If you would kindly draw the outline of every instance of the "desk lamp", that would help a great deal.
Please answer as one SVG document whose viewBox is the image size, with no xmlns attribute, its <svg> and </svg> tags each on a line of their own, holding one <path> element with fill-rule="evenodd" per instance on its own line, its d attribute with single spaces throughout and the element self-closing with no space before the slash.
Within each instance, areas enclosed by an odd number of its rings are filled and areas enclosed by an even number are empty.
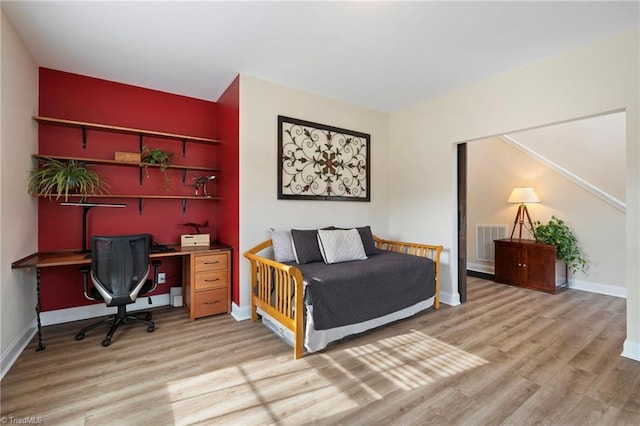
<svg viewBox="0 0 640 426">
<path fill-rule="evenodd" d="M 527 208 L 526 203 L 539 203 L 540 201 L 534 190 L 530 187 L 515 187 L 507 201 L 509 203 L 517 203 L 519 204 L 510 239 L 512 239 L 517 225 L 519 228 L 519 234 L 518 241 L 521 241 L 522 237 L 522 229 L 525 222 L 525 216 L 528 223 L 530 232 L 533 234 L 533 225 Z"/>
<path fill-rule="evenodd" d="M 89 251 L 87 248 L 87 215 L 89 211 L 92 207 L 103 207 L 118 208 L 122 208 L 127 206 L 126 204 L 116 203 L 100 203 L 78 202 L 61 202 L 60 205 L 65 206 L 78 206 L 83 207 L 82 226 L 82 249 L 79 253 L 88 253 Z"/>
</svg>

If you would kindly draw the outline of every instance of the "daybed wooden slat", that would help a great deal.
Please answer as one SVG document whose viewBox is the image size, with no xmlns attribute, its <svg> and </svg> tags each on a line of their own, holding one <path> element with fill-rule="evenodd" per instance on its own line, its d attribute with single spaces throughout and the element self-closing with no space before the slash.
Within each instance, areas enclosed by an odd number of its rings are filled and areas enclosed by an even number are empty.
<svg viewBox="0 0 640 426">
<path fill-rule="evenodd" d="M 258 319 L 257 309 L 260 309 L 294 334 L 294 358 L 297 359 L 303 356 L 303 340 L 305 331 L 303 327 L 304 314 L 303 305 L 303 279 L 300 270 L 294 266 L 283 264 L 256 254 L 272 246 L 272 240 L 266 240 L 243 254 L 249 260 L 251 273 L 251 317 L 254 322 Z M 439 309 L 440 273 L 440 255 L 443 250 L 442 246 L 409 243 L 382 239 L 374 236 L 374 240 L 378 249 L 393 251 L 418 256 L 431 258 L 435 263 L 436 287 L 434 301 L 434 308 Z M 274 298 L 273 306 L 271 303 L 272 293 Z"/>
</svg>

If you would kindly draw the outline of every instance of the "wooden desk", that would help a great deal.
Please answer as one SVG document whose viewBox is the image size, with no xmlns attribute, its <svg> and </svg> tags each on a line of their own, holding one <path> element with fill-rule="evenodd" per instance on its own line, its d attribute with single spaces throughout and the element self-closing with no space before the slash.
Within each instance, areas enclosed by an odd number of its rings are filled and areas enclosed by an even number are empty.
<svg viewBox="0 0 640 426">
<path fill-rule="evenodd" d="M 150 258 L 155 259 L 178 256 L 182 257 L 183 278 L 182 282 L 184 306 L 191 320 L 201 316 L 224 312 L 230 313 L 230 263 L 227 263 L 226 298 L 226 309 L 221 308 L 220 299 L 223 295 L 221 291 L 222 283 L 218 280 L 217 285 L 210 288 L 206 288 L 208 281 L 202 281 L 203 271 L 207 272 L 208 268 L 199 266 L 199 260 L 209 260 L 211 256 L 215 257 L 217 254 L 226 253 L 226 258 L 230 259 L 231 246 L 221 243 L 213 243 L 208 247 L 193 247 L 183 248 L 179 245 L 167 245 L 175 251 L 151 253 Z M 37 351 L 45 349 L 42 338 L 40 314 L 41 309 L 40 300 L 40 268 L 79 265 L 91 265 L 91 254 L 78 252 L 78 250 L 62 250 L 64 251 L 38 252 L 11 263 L 12 269 L 21 268 L 36 268 L 36 279 L 37 301 L 36 307 L 38 342 Z M 212 305 L 214 300 L 202 300 L 201 304 L 206 308 L 198 310 L 198 299 L 194 291 L 216 290 L 216 295 L 215 309 Z M 209 293 L 203 293 L 201 293 L 209 297 Z"/>
</svg>

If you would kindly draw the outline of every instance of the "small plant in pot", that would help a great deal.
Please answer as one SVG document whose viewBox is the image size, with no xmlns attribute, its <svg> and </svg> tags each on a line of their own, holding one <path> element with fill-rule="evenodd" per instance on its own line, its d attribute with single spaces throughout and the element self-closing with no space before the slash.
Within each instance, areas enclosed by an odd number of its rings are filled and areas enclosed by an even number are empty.
<svg viewBox="0 0 640 426">
<path fill-rule="evenodd" d="M 46 157 L 38 159 L 38 167 L 34 168 L 30 171 L 28 183 L 28 192 L 33 195 L 40 195 L 52 199 L 53 197 L 57 200 L 64 196 L 64 200 L 67 201 L 70 194 L 83 194 L 88 195 L 101 194 L 105 193 L 109 184 L 95 172 L 87 168 L 87 163 L 76 160 L 60 160 Z"/>
<path fill-rule="evenodd" d="M 568 267 L 573 273 L 579 272 L 584 272 L 587 263 L 582 254 L 577 242 L 577 239 L 571 230 L 564 221 L 553 216 L 548 223 L 543 224 L 539 221 L 535 222 L 533 228 L 533 234 L 537 242 L 556 246 L 556 258 L 566 263 Z"/>
<path fill-rule="evenodd" d="M 148 148 L 147 146 L 143 146 L 141 157 L 142 163 L 145 164 L 145 173 L 148 179 L 149 176 L 147 164 L 159 165 L 161 170 L 164 174 L 165 180 L 164 178 L 163 190 L 168 191 L 170 183 L 169 168 L 169 158 L 175 155 L 173 152 L 165 152 L 158 148 Z"/>
</svg>

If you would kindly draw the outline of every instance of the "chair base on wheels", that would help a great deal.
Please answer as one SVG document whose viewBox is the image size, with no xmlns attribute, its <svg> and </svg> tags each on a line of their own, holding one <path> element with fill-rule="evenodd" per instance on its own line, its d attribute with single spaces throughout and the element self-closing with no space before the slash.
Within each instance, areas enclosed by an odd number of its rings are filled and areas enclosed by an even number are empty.
<svg viewBox="0 0 640 426">
<path fill-rule="evenodd" d="M 113 335 L 120 325 L 139 322 L 147 325 L 147 332 L 153 332 L 155 329 L 155 323 L 151 320 L 153 315 L 149 312 L 138 312 L 134 314 L 128 314 L 126 310 L 126 305 L 119 305 L 117 313 L 107 318 L 84 328 L 75 335 L 76 340 L 83 340 L 86 332 L 95 328 L 105 325 L 111 325 L 105 338 L 102 342 L 102 346 L 109 346 Z"/>
</svg>

